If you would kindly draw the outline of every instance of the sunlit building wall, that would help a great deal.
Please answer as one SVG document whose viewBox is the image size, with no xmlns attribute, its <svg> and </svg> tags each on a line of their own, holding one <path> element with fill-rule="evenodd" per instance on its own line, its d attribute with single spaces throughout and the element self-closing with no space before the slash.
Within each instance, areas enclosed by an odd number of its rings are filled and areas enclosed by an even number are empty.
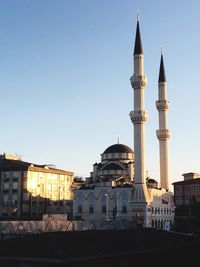
<svg viewBox="0 0 200 267">
<path fill-rule="evenodd" d="M 0 160 L 0 219 L 4 220 L 8 219 L 12 220 L 17 219 L 41 219 L 44 214 L 50 213 L 52 214 L 57 213 L 68 214 L 69 218 L 72 216 L 72 194 L 71 187 L 74 173 L 69 171 L 61 170 L 55 168 L 47 165 L 38 165 L 14 159 L 7 159 L 5 155 Z"/>
</svg>

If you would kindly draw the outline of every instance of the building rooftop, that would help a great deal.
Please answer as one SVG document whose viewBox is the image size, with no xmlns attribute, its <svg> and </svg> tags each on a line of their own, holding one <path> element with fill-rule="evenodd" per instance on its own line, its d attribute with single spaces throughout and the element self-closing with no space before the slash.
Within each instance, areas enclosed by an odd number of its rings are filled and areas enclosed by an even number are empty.
<svg viewBox="0 0 200 267">
<path fill-rule="evenodd" d="M 174 185 L 178 185 L 191 184 L 200 183 L 200 177 L 198 178 L 192 179 L 180 181 L 172 183 Z"/>
<path fill-rule="evenodd" d="M 73 172 L 62 170 L 54 168 L 53 168 L 49 165 L 41 165 L 28 162 L 27 162 L 20 160 L 10 159 L 0 158 L 0 171 L 24 171 L 29 169 L 30 170 L 34 170 L 39 169 L 45 172 L 63 172 L 73 175 Z"/>
</svg>

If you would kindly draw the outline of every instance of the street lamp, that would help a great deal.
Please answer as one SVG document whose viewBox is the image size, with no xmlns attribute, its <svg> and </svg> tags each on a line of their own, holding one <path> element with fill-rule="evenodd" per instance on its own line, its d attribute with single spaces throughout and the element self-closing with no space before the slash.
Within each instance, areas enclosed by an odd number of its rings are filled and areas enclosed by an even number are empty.
<svg viewBox="0 0 200 267">
<path fill-rule="evenodd" d="M 108 194 L 107 193 L 105 194 L 106 200 L 106 220 L 108 221 L 109 220 L 108 207 Z"/>
</svg>

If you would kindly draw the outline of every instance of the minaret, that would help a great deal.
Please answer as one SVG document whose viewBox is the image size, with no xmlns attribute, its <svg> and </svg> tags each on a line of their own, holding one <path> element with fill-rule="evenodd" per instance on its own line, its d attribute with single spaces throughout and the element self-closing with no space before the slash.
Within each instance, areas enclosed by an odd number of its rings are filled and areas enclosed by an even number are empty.
<svg viewBox="0 0 200 267">
<path fill-rule="evenodd" d="M 134 168 L 135 172 L 134 174 L 135 196 L 135 201 L 142 202 L 147 202 L 148 194 L 146 184 L 145 156 L 145 123 L 147 119 L 147 114 L 145 110 L 144 103 L 144 92 L 147 81 L 147 77 L 144 73 L 144 57 L 143 53 L 141 37 L 140 32 L 139 21 L 137 18 L 136 35 L 135 39 L 134 56 L 134 73 L 130 80 L 132 86 L 134 90 L 134 111 L 130 111 L 130 116 L 131 120 L 134 125 L 134 149 L 135 157 L 134 162 L 135 166 Z"/>
<path fill-rule="evenodd" d="M 156 106 L 159 113 L 159 128 L 156 132 L 157 137 L 159 141 L 160 157 L 160 178 L 161 188 L 166 188 L 164 189 L 169 190 L 168 171 L 168 138 L 170 137 L 170 133 L 169 129 L 167 129 L 168 125 L 167 118 L 167 110 L 169 107 L 169 101 L 167 100 L 166 91 L 166 80 L 164 64 L 163 58 L 163 54 L 161 52 L 161 57 L 159 74 L 158 85 L 158 99 L 156 102 Z"/>
</svg>

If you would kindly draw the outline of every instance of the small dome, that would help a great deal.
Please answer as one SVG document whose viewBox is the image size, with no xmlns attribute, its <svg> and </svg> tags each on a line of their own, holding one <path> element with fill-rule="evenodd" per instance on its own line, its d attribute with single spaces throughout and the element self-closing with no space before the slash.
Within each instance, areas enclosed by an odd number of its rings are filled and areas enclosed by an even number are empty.
<svg viewBox="0 0 200 267">
<path fill-rule="evenodd" d="M 155 179 L 149 178 L 147 180 L 148 183 L 158 183 Z"/>
<path fill-rule="evenodd" d="M 114 153 L 134 153 L 132 149 L 129 147 L 123 144 L 114 144 L 116 145 L 112 145 L 106 149 L 103 153 L 103 154 Z"/>
</svg>

